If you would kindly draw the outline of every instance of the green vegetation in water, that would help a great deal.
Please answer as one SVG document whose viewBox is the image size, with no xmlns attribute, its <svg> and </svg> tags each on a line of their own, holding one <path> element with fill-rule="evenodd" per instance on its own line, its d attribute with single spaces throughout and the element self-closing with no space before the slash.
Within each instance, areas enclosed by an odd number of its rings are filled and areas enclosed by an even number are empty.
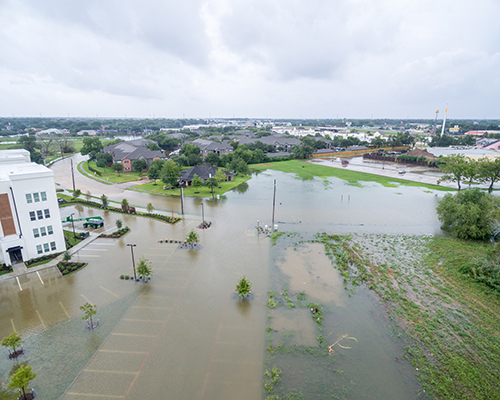
<svg viewBox="0 0 500 400">
<path fill-rule="evenodd" d="M 285 232 L 283 231 L 278 231 L 280 232 L 275 232 L 269 235 L 270 239 L 271 237 L 272 245 L 276 245 L 277 239 L 281 236 L 285 234 Z"/>
<path fill-rule="evenodd" d="M 257 164 L 251 166 L 252 171 L 259 171 L 271 169 L 287 173 L 293 173 L 302 179 L 310 179 L 311 176 L 321 178 L 335 177 L 349 182 L 349 184 L 358 185 L 358 182 L 375 182 L 387 187 L 395 187 L 395 183 L 401 186 L 424 187 L 434 190 L 447 191 L 455 191 L 455 189 L 405 180 L 397 178 L 381 176 L 362 172 L 353 171 L 348 169 L 329 167 L 313 163 L 296 160 L 273 163 Z"/>
<path fill-rule="evenodd" d="M 439 399 L 462 398 L 497 398 L 500 391 L 500 372 L 497 367 L 500 363 L 500 338 L 497 334 L 500 330 L 500 299 L 494 267 L 498 268 L 498 251 L 496 246 L 488 243 L 467 241 L 449 238 L 417 236 L 365 235 L 353 237 L 351 246 L 363 249 L 365 257 L 359 259 L 365 269 L 370 271 L 370 278 L 367 282 L 386 304 L 390 315 L 404 330 L 413 343 L 407 347 L 405 358 L 411 361 L 427 394 L 431 397 Z"/>
</svg>

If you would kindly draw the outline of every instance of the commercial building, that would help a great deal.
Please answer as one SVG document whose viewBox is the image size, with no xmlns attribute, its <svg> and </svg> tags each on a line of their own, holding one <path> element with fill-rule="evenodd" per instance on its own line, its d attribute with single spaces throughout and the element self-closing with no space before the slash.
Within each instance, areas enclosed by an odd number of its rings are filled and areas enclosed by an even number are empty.
<svg viewBox="0 0 500 400">
<path fill-rule="evenodd" d="M 18 262 L 22 262 L 48 254 L 61 252 L 66 250 L 61 220 L 56 193 L 53 172 L 44 166 L 31 162 L 29 152 L 25 150 L 0 150 L 0 263 L 11 265 Z"/>
</svg>

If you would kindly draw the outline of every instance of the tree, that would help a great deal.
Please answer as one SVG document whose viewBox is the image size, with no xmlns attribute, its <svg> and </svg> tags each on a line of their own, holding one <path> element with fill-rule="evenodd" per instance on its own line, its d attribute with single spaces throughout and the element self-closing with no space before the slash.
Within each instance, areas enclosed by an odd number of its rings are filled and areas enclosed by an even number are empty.
<svg viewBox="0 0 500 400">
<path fill-rule="evenodd" d="M 461 191 L 461 183 L 467 173 L 467 171 L 469 168 L 466 157 L 461 154 L 453 154 L 442 158 L 443 163 L 438 166 L 445 174 L 438 180 L 438 184 L 444 181 L 449 181 L 456 182 L 458 186 L 458 190 Z"/>
<path fill-rule="evenodd" d="M 29 151 L 30 155 L 31 161 L 36 163 L 41 164 L 43 163 L 43 159 L 42 154 L 38 151 L 39 145 L 36 140 L 35 136 L 23 136 L 19 138 L 18 142 L 24 149 Z"/>
<path fill-rule="evenodd" d="M 95 137 L 87 137 L 83 139 L 83 145 L 81 150 L 81 154 L 84 155 L 89 155 L 89 160 L 94 159 L 95 159 L 97 155 L 103 147 L 103 146 L 99 138 Z"/>
<path fill-rule="evenodd" d="M 98 306 L 90 304 L 88 302 L 81 306 L 80 305 L 80 310 L 84 311 L 84 316 L 81 318 L 84 320 L 90 320 L 90 326 L 89 324 L 90 329 L 93 329 L 94 327 L 92 320 L 92 316 L 96 314 L 98 312 L 96 311 L 97 307 Z"/>
<path fill-rule="evenodd" d="M 303 144 L 294 147 L 292 153 L 296 158 L 299 158 L 304 159 L 309 157 L 313 154 L 314 150 L 315 149 L 311 146 L 307 144 L 303 143 Z"/>
<path fill-rule="evenodd" d="M 223 182 L 227 181 L 227 176 L 224 171 L 220 168 L 216 171 L 215 178 L 217 181 L 217 185 L 219 185 Z"/>
<path fill-rule="evenodd" d="M 479 160 L 478 167 L 478 172 L 479 180 L 483 182 L 489 182 L 490 184 L 488 188 L 488 192 L 490 193 L 492 192 L 494 183 L 500 180 L 500 157 L 495 158 L 494 160 L 490 160 L 486 157 Z"/>
<path fill-rule="evenodd" d="M 151 269 L 152 264 L 150 261 L 143 257 L 141 257 L 138 263 L 137 268 L 137 275 L 145 281 L 151 276 L 152 276 L 152 267 Z"/>
<path fill-rule="evenodd" d="M 120 230 L 121 229 L 123 225 L 123 221 L 121 219 L 117 219 L 115 222 L 117 227 Z"/>
<path fill-rule="evenodd" d="M 137 159 L 132 161 L 132 167 L 134 171 L 141 171 L 147 169 L 147 164 L 146 160 L 142 159 Z"/>
<path fill-rule="evenodd" d="M 71 257 L 71 253 L 67 250 L 63 253 L 63 261 L 67 261 L 66 262 L 70 261 L 72 256 Z"/>
<path fill-rule="evenodd" d="M 180 168 L 178 164 L 171 160 L 167 160 L 164 164 L 161 171 L 161 180 L 167 185 L 173 186 L 177 186 L 179 178 L 180 172 Z"/>
<path fill-rule="evenodd" d="M 15 356 L 16 354 L 16 348 L 20 347 L 20 346 L 23 342 L 21 337 L 18 333 L 13 333 L 3 338 L 1 344 L 3 347 L 7 347 L 11 349 L 10 355 Z"/>
<path fill-rule="evenodd" d="M 129 205 L 129 203 L 127 199 L 125 198 L 123 198 L 121 202 L 121 205 L 125 207 L 128 207 Z"/>
<path fill-rule="evenodd" d="M 76 189 L 73 193 L 73 197 L 74 199 L 78 199 L 81 195 L 82 193 L 80 189 Z"/>
<path fill-rule="evenodd" d="M 108 204 L 108 200 L 107 196 L 103 194 L 100 198 L 103 206 L 105 208 L 107 208 Z"/>
<path fill-rule="evenodd" d="M 115 163 L 111 165 L 112 170 L 113 170 L 118 173 L 118 176 L 123 170 L 123 164 L 119 163 Z"/>
<path fill-rule="evenodd" d="M 154 207 L 152 203 L 148 203 L 146 207 L 149 214 L 150 213 L 154 210 Z"/>
<path fill-rule="evenodd" d="M 185 144 L 182 148 L 180 152 L 180 154 L 186 156 L 188 160 L 188 164 L 189 166 L 193 166 L 198 165 L 202 163 L 202 159 L 201 152 L 199 147 L 192 144 Z"/>
<path fill-rule="evenodd" d="M 32 367 L 27 365 L 21 364 L 15 373 L 11 376 L 10 381 L 6 387 L 20 390 L 22 393 L 22 398 L 26 399 L 26 391 L 25 393 L 26 388 L 29 384 L 29 382 L 36 378 L 37 374 L 32 371 Z"/>
<path fill-rule="evenodd" d="M 246 295 L 250 293 L 251 293 L 252 284 L 251 283 L 244 275 L 238 282 L 236 286 L 236 291 L 238 295 L 242 298 Z"/>
<path fill-rule="evenodd" d="M 193 230 L 191 230 L 187 236 L 186 239 L 186 243 L 190 245 L 192 247 L 198 243 L 199 243 L 199 237 L 198 233 Z"/>
<path fill-rule="evenodd" d="M 196 188 L 198 188 L 202 186 L 203 184 L 203 182 L 201 178 L 196 174 L 194 174 L 193 177 L 191 185 Z"/>
<path fill-rule="evenodd" d="M 454 195 L 448 194 L 440 201 L 437 210 L 439 220 L 442 222 L 442 229 L 461 239 L 485 240 L 489 238 L 493 235 L 493 230 L 494 222 L 500 219 L 500 199 L 490 194 L 485 193 L 478 188 L 474 188 L 458 192 Z"/>
<path fill-rule="evenodd" d="M 213 166 L 219 165 L 220 159 L 219 155 L 216 153 L 212 152 L 207 154 L 204 161 L 209 164 Z"/>
<path fill-rule="evenodd" d="M 87 201 L 90 201 L 91 199 L 91 192 L 88 190 L 85 195 Z"/>
<path fill-rule="evenodd" d="M 104 153 L 100 152 L 96 154 L 96 163 L 97 167 L 101 168 L 105 168 L 108 164 L 112 164 L 113 162 L 113 158 L 111 154 L 109 153 Z"/>
<path fill-rule="evenodd" d="M 237 173 L 242 174 L 247 174 L 249 173 L 249 169 L 247 163 L 243 160 L 241 160 L 237 163 L 236 168 Z"/>
<path fill-rule="evenodd" d="M 156 179 L 160 179 L 161 173 L 162 168 L 165 162 L 164 160 L 158 159 L 159 160 L 154 160 L 151 164 L 148 171 L 148 178 L 152 180 L 154 180 L 154 184 L 156 184 Z"/>
</svg>

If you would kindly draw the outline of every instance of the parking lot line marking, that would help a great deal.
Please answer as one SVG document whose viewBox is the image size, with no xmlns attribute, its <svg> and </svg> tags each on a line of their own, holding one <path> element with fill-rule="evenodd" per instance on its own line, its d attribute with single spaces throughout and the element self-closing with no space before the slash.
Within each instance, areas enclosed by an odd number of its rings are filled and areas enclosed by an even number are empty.
<svg viewBox="0 0 500 400">
<path fill-rule="evenodd" d="M 123 321 L 138 322 L 147 322 L 158 323 L 162 323 L 166 321 L 164 320 L 155 320 L 143 319 L 139 319 L 123 318 Z"/>
<path fill-rule="evenodd" d="M 46 327 L 44 323 L 38 310 L 36 310 L 36 312 L 44 329 L 46 329 Z"/>
<path fill-rule="evenodd" d="M 78 392 L 69 392 L 65 393 L 68 395 L 79 396 L 93 397 L 106 398 L 114 398 L 123 399 L 123 396 L 119 395 L 109 395 L 97 394 Z"/>
<path fill-rule="evenodd" d="M 42 284 L 44 284 L 44 283 L 38 271 L 36 271 L 36 273 L 38 276 Z"/>
<path fill-rule="evenodd" d="M 115 353 L 132 354 L 148 354 L 147 352 L 135 351 L 131 351 L 113 350 L 101 350 L 103 349 L 97 351 L 100 351 L 98 352 Z"/>
<path fill-rule="evenodd" d="M 117 297 L 119 297 L 118 295 L 105 288 L 101 286 L 99 286 L 100 288 Z"/>
<path fill-rule="evenodd" d="M 102 251 L 106 252 L 109 250 L 107 249 L 97 249 L 91 248 L 87 249 L 83 248 L 85 249 L 81 249 L 78 251 Z"/>
<path fill-rule="evenodd" d="M 98 370 L 87 369 L 83 370 L 86 372 L 97 373 L 101 373 L 120 374 L 127 374 L 134 375 L 138 373 L 136 372 L 119 371 L 103 370 Z"/>
<path fill-rule="evenodd" d="M 85 300 L 89 303 L 91 303 L 89 299 L 87 298 L 82 294 L 81 295 L 84 299 Z"/>
<path fill-rule="evenodd" d="M 296 222 L 295 217 L 294 219 L 293 215 L 291 215 L 293 220 L 295 221 L 293 222 Z"/>
<path fill-rule="evenodd" d="M 13 328 L 14 333 L 17 333 L 14 323 L 13 319 L 11 319 L 11 323 Z"/>
<path fill-rule="evenodd" d="M 20 283 L 19 279 L 16 275 L 16 279 L 19 287 L 21 291 L 23 290 Z"/>
<path fill-rule="evenodd" d="M 121 336 L 138 337 L 145 337 L 154 338 L 158 335 L 152 335 L 140 334 L 136 334 L 118 333 L 113 333 L 110 335 Z"/>
<path fill-rule="evenodd" d="M 60 301 L 59 303 L 60 305 L 67 316 L 69 319 L 70 317 L 70 316 L 66 309 L 64 307 L 62 303 Z"/>
</svg>

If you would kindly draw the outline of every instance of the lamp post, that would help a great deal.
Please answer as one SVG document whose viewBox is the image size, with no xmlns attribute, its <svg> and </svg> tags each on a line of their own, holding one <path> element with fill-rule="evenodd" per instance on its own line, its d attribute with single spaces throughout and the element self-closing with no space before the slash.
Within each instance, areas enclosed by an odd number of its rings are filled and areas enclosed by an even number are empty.
<svg viewBox="0 0 500 400">
<path fill-rule="evenodd" d="M 74 219 L 73 217 L 75 213 L 71 213 L 71 219 L 73 232 L 73 236 L 76 241 L 76 237 L 74 225 Z"/>
<path fill-rule="evenodd" d="M 204 220 L 204 204 L 205 203 L 201 202 L 202 210 L 202 223 L 206 222 Z"/>
<path fill-rule="evenodd" d="M 135 263 L 134 259 L 133 248 L 136 247 L 136 244 L 127 244 L 127 246 L 130 246 L 131 250 L 132 259 L 133 265 L 134 277 L 134 281 L 136 281 L 136 276 Z"/>
</svg>

